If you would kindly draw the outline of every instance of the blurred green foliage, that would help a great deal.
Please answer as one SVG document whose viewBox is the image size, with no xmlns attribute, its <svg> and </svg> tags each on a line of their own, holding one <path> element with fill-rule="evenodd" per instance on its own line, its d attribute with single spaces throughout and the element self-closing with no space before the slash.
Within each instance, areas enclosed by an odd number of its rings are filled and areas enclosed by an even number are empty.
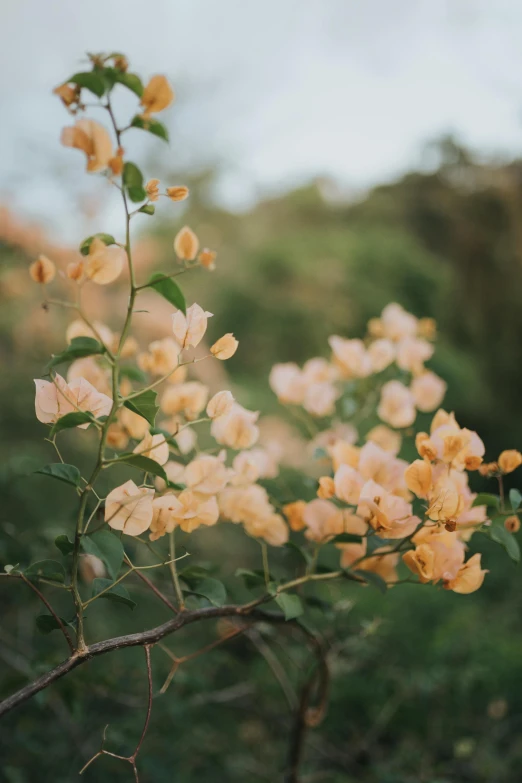
<svg viewBox="0 0 522 783">
<path fill-rule="evenodd" d="M 314 355 L 326 355 L 328 334 L 362 335 L 366 321 L 394 299 L 419 316 L 435 316 L 441 332 L 432 368 L 448 381 L 447 407 L 485 439 L 488 459 L 522 443 L 522 371 L 518 363 L 522 338 L 522 168 L 520 163 L 503 166 L 484 165 L 449 139 L 437 146 L 438 167 L 431 173 L 412 173 L 399 181 L 375 189 L 355 204 L 328 203 L 314 185 L 263 203 L 244 216 L 228 214 L 206 202 L 206 180 L 196 183 L 185 220 L 219 253 L 216 273 L 201 272 L 183 286 L 189 302 L 195 299 L 215 314 L 215 334 L 234 330 L 241 347 L 227 366 L 243 403 L 270 411 L 278 409 L 266 381 L 274 361 L 304 361 Z M 320 627 L 332 645 L 331 705 L 323 724 L 309 733 L 302 779 L 347 783 L 514 783 L 522 766 L 522 597 L 520 572 L 500 549 L 482 538 L 471 546 L 479 546 L 490 571 L 483 589 L 469 597 L 406 584 L 383 595 L 370 588 L 323 586 L 319 595 L 337 608 L 307 608 L 306 620 Z M 144 782 L 281 781 L 292 721 L 279 684 L 259 647 L 267 644 L 296 686 L 309 662 L 292 633 L 261 626 L 258 637 L 242 635 L 180 667 L 167 693 L 154 699 L 151 725 L 138 762 Z M 109 723 L 107 747 L 117 753 L 130 753 L 140 733 L 147 701 L 143 650 L 129 650 L 90 662 L 4 719 L 0 736 L 0 780 L 10 783 L 69 782 L 100 745 L 103 727 Z M 20 355 L 9 335 L 12 325 L 4 310 L 0 346 L 6 370 L 0 377 L 2 432 L 0 563 L 17 563 L 52 555 L 54 536 L 70 530 L 74 505 L 73 490 L 28 473 L 52 458 L 33 414 L 32 377 L 40 373 L 46 357 L 38 345 Z M 1 581 L 1 693 L 6 694 L 66 656 L 59 634 L 39 636 L 34 619 L 43 612 L 25 586 Z M 193 535 L 187 544 L 193 557 L 222 562 L 231 598 L 245 598 L 235 567 L 260 568 L 259 549 L 234 526 L 224 525 Z M 163 621 L 168 615 L 133 581 L 128 590 L 139 604 L 134 613 L 118 604 L 106 604 L 89 618 L 88 634 L 95 639 Z M 215 627 L 190 627 L 166 643 L 179 656 L 215 639 Z M 85 781 L 130 781 L 131 768 L 105 757 L 85 772 Z M 157 647 L 153 652 L 154 689 L 158 691 L 169 670 L 169 658 Z M 158 227 L 165 270 L 172 266 L 172 220 Z M 2 259 L 7 265 L 28 263 L 16 248 L 2 247 Z M 80 465 L 89 459 L 89 450 L 64 434 Z M 289 552 L 273 554 L 274 570 Z M 206 240 L 205 226 L 215 241 Z"/>
</svg>

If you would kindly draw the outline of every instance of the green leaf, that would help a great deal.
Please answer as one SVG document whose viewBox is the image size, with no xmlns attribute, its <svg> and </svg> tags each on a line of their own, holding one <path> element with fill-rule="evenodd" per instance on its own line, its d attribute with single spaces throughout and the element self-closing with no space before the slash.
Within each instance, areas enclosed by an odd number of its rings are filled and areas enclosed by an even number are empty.
<svg viewBox="0 0 522 783">
<path fill-rule="evenodd" d="M 143 383 L 147 382 L 147 375 L 143 371 L 138 368 L 134 366 L 130 365 L 131 366 L 124 366 L 120 367 L 120 377 L 126 377 L 132 381 Z"/>
<path fill-rule="evenodd" d="M 97 238 L 101 240 L 107 246 L 111 245 L 116 244 L 116 240 L 112 235 L 105 233 L 97 233 L 85 239 L 81 244 L 79 249 L 82 255 L 87 256 L 89 253 L 90 247 L 94 239 Z"/>
<path fill-rule="evenodd" d="M 42 560 L 30 565 L 24 572 L 27 579 L 34 580 L 38 578 L 44 578 L 51 581 L 58 582 L 63 584 L 65 581 L 65 571 L 61 563 L 53 560 Z"/>
<path fill-rule="evenodd" d="M 154 460 L 139 454 L 130 453 L 126 454 L 122 454 L 119 458 L 121 462 L 125 463 L 144 471 L 160 477 L 168 484 L 170 483 L 163 467 Z"/>
<path fill-rule="evenodd" d="M 98 557 L 105 565 L 112 580 L 116 579 L 119 573 L 124 557 L 124 549 L 119 537 L 107 530 L 101 530 L 90 535 L 82 536 L 81 543 L 82 549 L 87 553 Z"/>
<path fill-rule="evenodd" d="M 136 602 L 132 600 L 126 588 L 122 584 L 117 584 L 110 590 L 109 590 L 99 597 L 116 602 L 121 603 L 132 609 L 136 607 Z M 92 597 L 94 597 L 114 583 L 111 580 L 103 578 L 94 578 L 92 586 Z"/>
<path fill-rule="evenodd" d="M 74 545 L 65 534 L 61 534 L 56 538 L 54 542 L 56 547 L 59 549 L 63 556 L 66 556 L 72 552 L 74 548 Z"/>
<path fill-rule="evenodd" d="M 110 85 L 113 86 L 117 83 L 121 84 L 129 89 L 139 97 L 141 97 L 143 93 L 143 85 L 138 75 L 131 73 L 125 72 L 115 68 L 106 67 L 103 72 L 105 77 Z"/>
<path fill-rule="evenodd" d="M 499 510 L 500 504 L 500 500 L 498 496 L 492 494 L 486 493 L 479 493 L 472 503 L 472 507 L 483 506 L 492 507 Z"/>
<path fill-rule="evenodd" d="M 364 538 L 360 535 L 349 533 L 342 533 L 337 535 L 328 542 L 331 543 L 361 543 Z"/>
<path fill-rule="evenodd" d="M 167 142 L 169 141 L 169 136 L 166 128 L 160 121 L 153 119 L 143 119 L 140 115 L 136 115 L 131 122 L 131 127 L 142 129 L 152 134 L 157 136 Z"/>
<path fill-rule="evenodd" d="M 377 589 L 383 594 L 386 594 L 387 590 L 387 584 L 384 579 L 377 574 L 373 572 L 360 569 L 353 570 L 353 574 L 359 577 L 364 579 L 367 583 L 373 586 Z"/>
<path fill-rule="evenodd" d="M 138 210 L 140 213 L 144 213 L 150 215 L 154 215 L 155 213 L 155 206 L 152 204 L 145 204 Z"/>
<path fill-rule="evenodd" d="M 243 579 L 245 586 L 249 589 L 259 586 L 265 586 L 265 581 L 264 572 L 261 570 L 255 570 L 255 571 L 242 568 L 238 568 L 235 573 L 235 576 Z"/>
<path fill-rule="evenodd" d="M 490 529 L 490 535 L 491 539 L 503 546 L 509 556 L 514 562 L 519 563 L 520 561 L 520 549 L 517 539 L 501 524 L 493 525 Z"/>
<path fill-rule="evenodd" d="M 143 176 L 139 168 L 133 162 L 126 162 L 123 169 L 122 180 L 123 184 L 126 189 L 131 201 L 136 202 L 142 201 L 146 199 L 146 192 L 143 186 Z"/>
<path fill-rule="evenodd" d="M 513 510 L 516 511 L 522 503 L 522 495 L 518 489 L 514 488 L 509 491 L 509 499 Z"/>
<path fill-rule="evenodd" d="M 223 606 L 227 597 L 225 586 L 219 580 L 209 577 L 205 577 L 201 579 L 193 579 L 183 575 L 184 581 L 188 583 L 188 588 L 184 592 L 206 598 L 213 606 Z"/>
<path fill-rule="evenodd" d="M 283 612 L 286 620 L 291 620 L 300 616 L 304 610 L 300 599 L 296 594 L 281 593 L 275 597 L 275 601 Z"/>
<path fill-rule="evenodd" d="M 157 398 L 157 393 L 153 390 L 146 390 L 139 394 L 131 400 L 126 400 L 123 405 L 148 421 L 151 426 L 154 426 L 157 413 L 159 411 L 159 407 L 156 402 Z"/>
<path fill-rule="evenodd" d="M 62 463 L 52 463 L 39 468 L 35 473 L 49 476 L 74 486 L 79 486 L 81 477 L 80 471 L 76 466 Z"/>
<path fill-rule="evenodd" d="M 40 632 L 44 634 L 48 634 L 55 630 L 60 629 L 60 626 L 58 622 L 55 617 L 49 614 L 46 614 L 37 616 L 35 621 L 37 628 Z M 68 623 L 62 618 L 60 618 L 64 627 Z"/>
<path fill-rule="evenodd" d="M 67 83 L 72 83 L 88 90 L 98 97 L 102 97 L 106 89 L 106 85 L 101 75 L 91 72 L 81 72 L 74 74 L 69 80 L 68 78 Z"/>
<path fill-rule="evenodd" d="M 93 416 L 90 412 L 74 411 L 60 418 L 53 426 L 50 431 L 50 438 L 52 438 L 59 432 L 65 429 L 73 428 L 86 423 L 91 423 L 95 420 Z"/>
<path fill-rule="evenodd" d="M 167 278 L 164 274 L 156 272 L 157 273 L 153 273 L 146 285 L 149 287 L 153 288 L 159 293 L 168 301 L 185 314 L 186 314 L 186 305 L 185 298 L 180 288 L 171 278 Z"/>
<path fill-rule="evenodd" d="M 73 338 L 67 348 L 59 354 L 53 356 L 47 366 L 47 371 L 59 364 L 92 355 L 100 354 L 104 353 L 104 347 L 95 339 L 91 337 L 84 336 Z"/>
</svg>

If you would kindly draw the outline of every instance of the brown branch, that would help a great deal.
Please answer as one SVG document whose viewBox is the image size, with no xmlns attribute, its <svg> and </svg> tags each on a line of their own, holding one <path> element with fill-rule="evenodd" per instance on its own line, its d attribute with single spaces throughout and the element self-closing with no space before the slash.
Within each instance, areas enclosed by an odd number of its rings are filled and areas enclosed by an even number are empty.
<svg viewBox="0 0 522 783">
<path fill-rule="evenodd" d="M 285 620 L 283 615 L 267 613 L 251 605 L 244 606 L 229 605 L 220 607 L 207 607 L 192 611 L 185 611 L 161 625 L 145 631 L 116 637 L 92 644 L 81 651 L 77 651 L 69 658 L 47 673 L 0 702 L 0 717 L 43 690 L 74 669 L 94 658 L 119 649 L 153 644 L 183 627 L 201 620 L 230 616 L 249 618 L 254 622 L 261 621 L 286 624 L 300 629 L 317 648 L 322 646 L 316 637 L 301 626 Z M 257 599 L 260 604 L 263 599 Z"/>
<path fill-rule="evenodd" d="M 74 647 L 71 638 L 64 625 L 60 617 L 56 613 L 51 605 L 41 592 L 24 574 L 20 574 L 20 579 L 32 589 L 49 611 L 59 626 L 68 644 L 71 654 L 74 654 Z"/>
</svg>

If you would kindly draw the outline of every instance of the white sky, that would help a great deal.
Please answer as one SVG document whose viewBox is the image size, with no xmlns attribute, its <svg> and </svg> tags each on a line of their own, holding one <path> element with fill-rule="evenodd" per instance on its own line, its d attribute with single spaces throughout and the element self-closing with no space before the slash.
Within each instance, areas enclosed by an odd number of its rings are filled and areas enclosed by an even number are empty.
<svg viewBox="0 0 522 783">
<path fill-rule="evenodd" d="M 349 190 L 385 180 L 416 164 L 424 141 L 451 130 L 471 146 L 488 154 L 515 155 L 522 150 L 522 4 L 511 0 L 257 0 L 0 0 L 0 198 L 7 196 L 20 208 L 56 222 L 56 203 L 60 203 L 60 225 L 73 205 L 56 192 L 55 165 L 64 166 L 68 174 L 83 170 L 79 154 L 59 148 L 57 138 L 68 117 L 50 90 L 79 67 L 83 51 L 125 50 L 137 72 L 166 72 L 172 79 L 179 99 L 165 118 L 174 139 L 167 155 L 202 162 L 218 160 L 224 165 L 219 197 L 235 208 L 247 206 L 260 194 L 275 192 L 319 174 L 333 175 Z"/>
</svg>

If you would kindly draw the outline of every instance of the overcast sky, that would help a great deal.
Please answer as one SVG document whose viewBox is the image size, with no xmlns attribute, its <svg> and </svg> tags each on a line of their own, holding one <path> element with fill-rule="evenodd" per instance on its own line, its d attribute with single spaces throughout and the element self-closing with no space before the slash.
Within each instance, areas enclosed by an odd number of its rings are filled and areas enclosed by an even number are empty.
<svg viewBox="0 0 522 783">
<path fill-rule="evenodd" d="M 447 131 L 456 132 L 464 142 L 488 154 L 513 155 L 522 152 L 522 4 L 512 0 L 210 0 L 1 0 L 0 47 L 0 195 L 32 215 L 51 215 L 56 194 L 51 172 L 57 161 L 69 171 L 82 171 L 80 156 L 58 147 L 59 130 L 68 118 L 50 90 L 79 67 L 83 51 L 125 50 L 135 70 L 149 74 L 163 71 L 171 76 L 179 99 L 165 118 L 174 138 L 168 153 L 174 161 L 181 147 L 193 160 L 220 160 L 224 167 L 219 196 L 235 209 L 250 204 L 259 194 L 276 192 L 319 174 L 333 175 L 350 191 L 390 178 L 418 162 L 423 142 Z"/>
</svg>

